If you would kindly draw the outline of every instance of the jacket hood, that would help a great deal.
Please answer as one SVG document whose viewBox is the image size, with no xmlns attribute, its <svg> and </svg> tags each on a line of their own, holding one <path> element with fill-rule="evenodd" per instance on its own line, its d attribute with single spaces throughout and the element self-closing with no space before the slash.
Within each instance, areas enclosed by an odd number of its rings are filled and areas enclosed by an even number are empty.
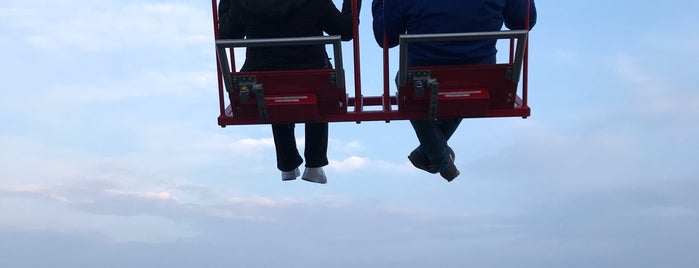
<svg viewBox="0 0 699 268">
<path fill-rule="evenodd" d="M 271 20 L 280 19 L 285 17 L 289 15 L 294 11 L 298 12 L 298 9 L 308 0 L 239 0 L 243 9 L 251 15 L 263 17 L 266 20 Z"/>
</svg>

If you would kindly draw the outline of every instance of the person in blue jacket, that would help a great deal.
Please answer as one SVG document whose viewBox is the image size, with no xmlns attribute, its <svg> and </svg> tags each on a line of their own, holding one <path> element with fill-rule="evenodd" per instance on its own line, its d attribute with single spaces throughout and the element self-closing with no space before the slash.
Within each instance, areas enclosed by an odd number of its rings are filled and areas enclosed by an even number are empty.
<svg viewBox="0 0 699 268">
<path fill-rule="evenodd" d="M 513 30 L 526 28 L 527 4 L 529 2 L 529 27 L 535 26 L 537 16 L 534 0 L 388 0 L 373 0 L 372 7 L 374 36 L 379 46 L 397 47 L 400 34 L 422 34 L 497 31 L 501 30 L 503 25 Z M 454 163 L 455 154 L 448 145 L 448 140 L 458 127 L 462 119 L 458 118 L 432 120 L 410 120 L 420 144 L 408 157 L 414 166 L 431 173 L 439 173 L 446 181 L 451 181 L 460 174 Z M 434 66 L 480 64 L 496 64 L 496 40 L 480 40 L 478 41 L 424 42 L 410 44 L 407 59 L 408 66 Z M 384 31 L 388 43 L 384 45 Z"/>
</svg>

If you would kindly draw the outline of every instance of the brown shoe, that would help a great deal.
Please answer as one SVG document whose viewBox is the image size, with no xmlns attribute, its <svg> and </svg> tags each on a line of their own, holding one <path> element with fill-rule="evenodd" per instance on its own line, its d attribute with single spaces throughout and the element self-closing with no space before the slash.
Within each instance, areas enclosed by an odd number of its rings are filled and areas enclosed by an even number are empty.
<svg viewBox="0 0 699 268">
<path fill-rule="evenodd" d="M 451 162 L 449 167 L 439 172 L 441 176 L 449 182 L 450 182 L 460 175 L 460 171 L 458 170 L 454 164 L 453 158 L 452 157 L 450 162 Z"/>
<path fill-rule="evenodd" d="M 430 164 L 428 159 L 426 155 L 416 149 L 409 154 L 408 158 L 413 165 L 417 168 L 428 172 L 432 174 L 435 174 L 439 172 L 439 167 Z M 455 154 L 452 148 L 447 147 L 451 158 L 453 163 L 453 159 L 455 159 Z"/>
</svg>

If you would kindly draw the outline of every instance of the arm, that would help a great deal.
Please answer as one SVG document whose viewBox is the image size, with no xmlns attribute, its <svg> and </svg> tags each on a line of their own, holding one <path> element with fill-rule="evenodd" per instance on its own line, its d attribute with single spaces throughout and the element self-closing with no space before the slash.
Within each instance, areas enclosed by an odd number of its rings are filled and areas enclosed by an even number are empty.
<svg viewBox="0 0 699 268">
<path fill-rule="evenodd" d="M 516 30 L 525 28 L 525 22 L 527 14 L 527 0 L 507 0 L 506 6 L 504 10 L 504 14 L 505 26 L 509 29 Z M 537 14 L 535 5 L 534 0 L 530 0 L 530 20 L 529 29 L 533 28 L 536 23 L 537 18 Z"/>
<path fill-rule="evenodd" d="M 340 35 L 343 41 L 350 41 L 353 37 L 353 27 L 352 0 L 344 0 L 341 13 L 330 0 L 323 1 L 322 11 L 323 9 L 322 16 L 320 19 L 322 30 L 330 35 Z M 361 9 L 361 4 L 362 0 L 354 0 L 357 1 L 358 11 Z"/>
<path fill-rule="evenodd" d="M 385 33 L 388 38 L 388 46 L 393 47 L 397 46 L 399 42 L 399 35 L 406 33 L 406 21 L 400 6 L 390 6 L 384 9 L 384 0 L 373 0 L 372 4 L 373 26 L 374 35 L 377 43 L 382 47 L 384 46 L 384 26 L 385 28 Z M 392 1 L 392 3 L 400 3 L 397 1 Z"/>
<path fill-rule="evenodd" d="M 233 38 L 237 39 L 241 39 L 245 36 L 244 27 L 240 18 L 240 13 L 239 15 L 240 8 L 234 0 L 221 0 L 219 4 L 218 12 L 219 20 L 219 33 L 221 39 L 229 39 Z"/>
</svg>

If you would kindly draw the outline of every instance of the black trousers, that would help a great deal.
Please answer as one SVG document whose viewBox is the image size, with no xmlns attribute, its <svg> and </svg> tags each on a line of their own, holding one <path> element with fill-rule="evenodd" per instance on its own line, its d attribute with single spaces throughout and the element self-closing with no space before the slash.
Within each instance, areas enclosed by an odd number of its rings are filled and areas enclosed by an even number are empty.
<svg viewBox="0 0 699 268">
<path fill-rule="evenodd" d="M 278 169 L 282 171 L 290 171 L 300 166 L 303 161 L 297 148 L 295 136 L 295 124 L 272 124 L 273 135 L 275 144 Z M 322 167 L 328 165 L 327 153 L 328 137 L 328 123 L 305 123 L 305 133 L 306 137 L 305 144 L 304 156 L 306 160 L 306 167 Z"/>
</svg>

